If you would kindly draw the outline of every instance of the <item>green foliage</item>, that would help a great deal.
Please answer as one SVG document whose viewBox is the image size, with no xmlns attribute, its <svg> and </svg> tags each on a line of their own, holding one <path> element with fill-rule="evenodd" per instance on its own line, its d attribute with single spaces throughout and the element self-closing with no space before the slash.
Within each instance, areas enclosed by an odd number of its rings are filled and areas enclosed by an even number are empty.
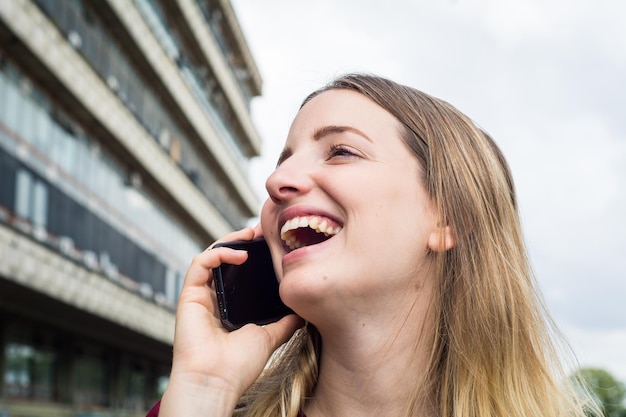
<svg viewBox="0 0 626 417">
<path fill-rule="evenodd" d="M 618 380 L 605 370 L 597 368 L 581 368 L 572 376 L 576 381 L 586 387 L 595 398 L 602 412 L 605 417 L 626 417 L 626 388 L 623 383 Z"/>
</svg>

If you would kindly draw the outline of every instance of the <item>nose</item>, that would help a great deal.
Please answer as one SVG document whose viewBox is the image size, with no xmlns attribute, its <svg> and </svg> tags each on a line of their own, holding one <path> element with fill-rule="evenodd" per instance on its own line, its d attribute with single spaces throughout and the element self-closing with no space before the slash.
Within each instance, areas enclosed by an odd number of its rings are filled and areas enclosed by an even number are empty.
<svg viewBox="0 0 626 417">
<path fill-rule="evenodd" d="M 283 204 L 300 195 L 305 194 L 312 189 L 314 182 L 310 170 L 304 161 L 299 161 L 293 156 L 281 163 L 269 177 L 266 181 L 266 188 L 270 197 L 275 204 Z"/>
</svg>

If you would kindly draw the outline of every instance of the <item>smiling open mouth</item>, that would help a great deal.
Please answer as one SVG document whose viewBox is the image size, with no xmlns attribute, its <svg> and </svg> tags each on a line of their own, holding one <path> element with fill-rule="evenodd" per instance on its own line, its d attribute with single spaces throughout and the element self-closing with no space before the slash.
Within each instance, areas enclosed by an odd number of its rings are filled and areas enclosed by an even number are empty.
<svg viewBox="0 0 626 417">
<path fill-rule="evenodd" d="M 281 238 L 289 250 L 294 250 L 306 246 L 317 244 L 326 241 L 338 233 L 343 229 L 341 225 L 332 226 L 328 219 L 318 216 L 303 216 L 301 217 L 295 217 L 287 221 L 281 229 Z"/>
</svg>

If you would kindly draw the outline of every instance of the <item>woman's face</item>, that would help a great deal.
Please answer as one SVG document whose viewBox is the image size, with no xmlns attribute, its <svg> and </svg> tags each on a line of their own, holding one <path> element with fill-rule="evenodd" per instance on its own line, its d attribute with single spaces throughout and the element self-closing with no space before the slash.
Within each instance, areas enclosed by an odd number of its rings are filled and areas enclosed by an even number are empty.
<svg viewBox="0 0 626 417">
<path fill-rule="evenodd" d="M 323 319 L 323 313 L 348 311 L 369 314 L 393 309 L 403 299 L 414 299 L 427 280 L 429 239 L 437 232 L 437 221 L 420 180 L 420 167 L 400 137 L 400 122 L 388 112 L 361 94 L 347 90 L 329 90 L 315 97 L 300 110 L 290 129 L 284 150 L 275 171 L 267 180 L 266 187 L 270 197 L 264 205 L 261 216 L 263 233 L 270 247 L 279 279 L 281 296 L 286 304 L 303 317 L 313 322 Z"/>
</svg>

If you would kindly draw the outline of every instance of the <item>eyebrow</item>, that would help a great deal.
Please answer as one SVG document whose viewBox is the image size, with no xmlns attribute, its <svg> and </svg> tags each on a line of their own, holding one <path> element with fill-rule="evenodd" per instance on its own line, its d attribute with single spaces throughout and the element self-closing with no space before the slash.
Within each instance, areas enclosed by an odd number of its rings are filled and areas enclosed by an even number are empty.
<svg viewBox="0 0 626 417">
<path fill-rule="evenodd" d="M 345 132 L 350 132 L 360 136 L 367 140 L 367 141 L 372 142 L 372 139 L 368 137 L 365 133 L 358 129 L 350 126 L 334 125 L 329 125 L 316 129 L 313 134 L 313 138 L 315 141 L 319 141 L 328 136 L 335 134 L 339 134 Z M 276 166 L 278 166 L 292 155 L 293 151 L 289 148 L 285 148 L 281 153 L 278 159 Z"/>
<path fill-rule="evenodd" d="M 318 141 L 325 137 L 330 135 L 335 134 L 346 132 L 350 132 L 358 135 L 370 142 L 372 141 L 365 133 L 358 129 L 350 126 L 330 125 L 331 126 L 326 126 L 316 129 L 313 135 L 314 140 Z"/>
</svg>

